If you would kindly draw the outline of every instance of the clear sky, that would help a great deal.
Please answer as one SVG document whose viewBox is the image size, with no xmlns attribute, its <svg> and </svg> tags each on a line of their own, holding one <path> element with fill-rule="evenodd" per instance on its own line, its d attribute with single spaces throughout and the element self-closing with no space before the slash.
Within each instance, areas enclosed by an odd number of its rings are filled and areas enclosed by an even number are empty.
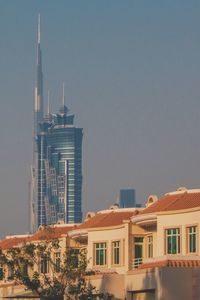
<svg viewBox="0 0 200 300">
<path fill-rule="evenodd" d="M 120 188 L 136 188 L 137 202 L 144 203 L 150 194 L 161 195 L 180 186 L 191 188 L 200 187 L 200 12 L 200 1 L 176 0 L 163 1 L 159 0 L 146 1 L 140 0 L 70 0 L 31 0 L 0 0 L 0 187 L 0 236 L 28 231 L 28 182 L 30 178 L 30 167 L 32 156 L 32 111 L 35 76 L 37 14 L 41 14 L 43 64 L 45 97 L 49 88 L 52 110 L 57 111 L 61 103 L 62 84 L 64 80 L 66 88 L 66 103 L 71 112 L 75 114 L 75 124 L 84 128 L 83 161 L 83 212 L 104 209 L 116 202 Z"/>
</svg>

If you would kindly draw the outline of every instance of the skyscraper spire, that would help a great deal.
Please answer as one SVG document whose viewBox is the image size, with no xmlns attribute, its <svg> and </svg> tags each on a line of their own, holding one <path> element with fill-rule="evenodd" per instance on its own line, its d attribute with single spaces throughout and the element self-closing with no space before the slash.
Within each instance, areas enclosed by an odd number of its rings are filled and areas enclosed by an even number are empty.
<svg viewBox="0 0 200 300">
<path fill-rule="evenodd" d="M 43 121 L 43 83 L 42 60 L 42 54 L 40 46 L 41 40 L 40 18 L 40 14 L 38 14 L 37 38 L 37 46 L 36 69 L 36 79 L 34 95 L 33 122 L 33 163 L 31 168 L 32 172 L 31 177 L 32 184 L 31 185 L 31 197 L 30 201 L 31 201 L 32 212 L 31 213 L 32 217 L 31 224 L 32 230 L 33 232 L 36 228 L 37 220 L 36 213 L 38 208 L 37 207 L 38 203 L 37 202 L 37 198 L 38 194 L 37 189 L 37 176 L 38 171 L 37 162 L 37 145 L 36 138 L 40 132 L 40 125 Z"/>
<path fill-rule="evenodd" d="M 64 108 L 65 104 L 65 84 L 63 81 L 63 88 L 62 101 L 62 105 Z"/>
<path fill-rule="evenodd" d="M 48 102 L 47 113 L 48 117 L 50 114 L 50 92 L 48 89 Z"/>
<path fill-rule="evenodd" d="M 40 34 L 41 36 L 40 29 L 40 12 L 38 15 L 38 44 L 40 44 Z"/>
<path fill-rule="evenodd" d="M 63 115 L 68 113 L 68 109 L 65 104 L 65 85 L 63 81 L 62 88 L 62 104 L 59 112 L 61 113 L 59 114 L 63 114 Z"/>
<path fill-rule="evenodd" d="M 34 109 L 34 136 L 36 136 L 39 132 L 39 122 L 40 124 L 43 120 L 43 81 L 42 62 L 42 55 L 40 43 L 41 43 L 41 28 L 40 23 L 41 25 L 40 18 L 40 13 L 38 16 L 38 23 L 37 42 L 37 50 L 36 69 L 36 83 L 35 90 Z"/>
</svg>

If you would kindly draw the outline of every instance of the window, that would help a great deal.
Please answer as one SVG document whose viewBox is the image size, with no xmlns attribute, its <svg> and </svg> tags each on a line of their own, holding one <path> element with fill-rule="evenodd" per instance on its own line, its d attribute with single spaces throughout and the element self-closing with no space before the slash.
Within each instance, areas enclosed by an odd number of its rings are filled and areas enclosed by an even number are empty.
<svg viewBox="0 0 200 300">
<path fill-rule="evenodd" d="M 191 227 L 187 227 L 187 252 L 190 253 L 196 253 L 197 249 L 197 226 L 189 226 Z"/>
<path fill-rule="evenodd" d="M 153 236 L 147 236 L 147 256 L 148 258 L 152 258 L 153 256 Z"/>
<path fill-rule="evenodd" d="M 60 252 L 56 252 L 54 255 L 54 260 L 55 268 L 55 272 L 59 273 L 61 270 L 61 263 Z"/>
<path fill-rule="evenodd" d="M 8 272 L 7 279 L 9 280 L 13 280 L 14 278 L 14 267 L 11 265 L 9 265 L 8 268 Z"/>
<path fill-rule="evenodd" d="M 112 243 L 112 264 L 115 265 L 119 265 L 120 263 L 120 241 L 115 241 L 113 242 Z"/>
<path fill-rule="evenodd" d="M 25 276 L 29 275 L 28 274 L 28 262 L 26 262 L 24 261 L 21 265 L 20 267 L 22 275 Z"/>
<path fill-rule="evenodd" d="M 43 256 L 41 257 L 40 266 L 40 272 L 44 274 L 49 273 L 49 260 L 47 256 Z"/>
<path fill-rule="evenodd" d="M 166 253 L 169 254 L 176 254 L 180 253 L 180 229 L 178 228 L 174 228 L 172 229 L 167 229 L 166 232 Z"/>
<path fill-rule="evenodd" d="M 4 272 L 3 267 L 4 266 L 0 265 L 0 280 L 3 280 L 4 276 Z"/>
<path fill-rule="evenodd" d="M 143 241 L 144 239 L 145 238 L 137 236 L 139 237 L 134 237 L 134 255 L 133 266 L 134 268 L 138 268 L 141 263 L 142 263 L 143 257 Z"/>
<path fill-rule="evenodd" d="M 106 248 L 106 244 L 105 242 L 103 243 L 95 243 L 95 265 L 106 265 L 106 254 L 107 250 Z"/>
</svg>

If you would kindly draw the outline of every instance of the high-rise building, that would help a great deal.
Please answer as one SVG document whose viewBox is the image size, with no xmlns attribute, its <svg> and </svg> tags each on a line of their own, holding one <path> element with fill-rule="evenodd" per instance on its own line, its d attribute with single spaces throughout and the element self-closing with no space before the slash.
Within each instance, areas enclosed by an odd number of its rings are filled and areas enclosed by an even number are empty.
<svg viewBox="0 0 200 300">
<path fill-rule="evenodd" d="M 54 224 L 60 221 L 67 223 L 80 223 L 82 220 L 82 196 L 82 132 L 82 128 L 75 127 L 74 122 L 74 115 L 68 115 L 68 109 L 65 104 L 64 87 L 63 92 L 62 105 L 58 113 L 54 114 L 50 114 L 49 103 L 48 106 L 48 112 L 46 116 L 43 116 L 43 85 L 42 62 L 42 57 L 40 45 L 40 17 L 38 22 L 37 65 L 37 73 L 35 93 L 34 118 L 34 152 L 32 174 L 32 186 L 33 230 L 42 225 Z"/>
<path fill-rule="evenodd" d="M 120 190 L 119 205 L 122 209 L 123 208 L 140 207 L 141 205 L 136 203 L 136 196 L 135 196 L 136 194 L 134 189 L 122 189 Z"/>
</svg>

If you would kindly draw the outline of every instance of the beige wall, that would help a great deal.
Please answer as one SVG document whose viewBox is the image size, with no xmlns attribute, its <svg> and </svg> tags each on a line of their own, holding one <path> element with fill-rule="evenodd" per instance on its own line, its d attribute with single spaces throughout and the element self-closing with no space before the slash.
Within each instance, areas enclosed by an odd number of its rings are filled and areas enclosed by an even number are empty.
<svg viewBox="0 0 200 300">
<path fill-rule="evenodd" d="M 158 215 L 157 220 L 157 240 L 158 242 L 154 244 L 155 250 L 155 256 L 161 256 L 165 255 L 165 229 L 168 228 L 173 228 L 180 227 L 181 239 L 181 255 L 185 255 L 187 254 L 186 247 L 186 229 L 188 225 L 198 225 L 198 232 L 199 234 L 200 215 L 200 211 L 194 211 L 190 212 L 182 212 L 171 214 L 173 213 L 166 215 Z M 198 239 L 198 256 L 200 253 L 200 239 Z"/>
<path fill-rule="evenodd" d="M 94 230 L 89 230 L 88 235 L 88 248 L 87 257 L 89 262 L 88 264 L 88 268 L 104 269 L 108 269 L 108 268 L 113 270 L 117 269 L 117 271 L 122 273 L 127 270 L 128 270 L 129 246 L 129 224 L 125 224 L 116 227 L 111 229 L 112 228 L 102 228 L 97 230 L 93 229 Z M 107 244 L 107 265 L 105 266 L 95 266 L 94 249 L 94 243 L 98 243 L 99 242 L 106 242 Z M 112 265 L 112 242 L 117 240 L 121 241 L 120 242 L 120 257 L 121 265 L 117 266 Z"/>
<path fill-rule="evenodd" d="M 139 270 L 132 273 L 127 274 L 125 278 L 125 288 L 127 292 L 127 300 L 131 299 L 131 293 L 128 293 L 128 291 L 146 291 L 150 290 L 155 289 L 155 300 L 195 300 L 200 299 L 200 270 L 196 268 L 173 268 L 168 267 L 152 270 Z"/>
<path fill-rule="evenodd" d="M 124 279 L 125 275 L 119 274 L 107 274 L 103 275 L 99 275 L 91 276 L 89 279 L 89 280 L 96 289 L 97 290 L 101 292 L 107 293 L 107 292 L 113 295 L 115 300 L 120 299 L 118 300 L 125 299 L 125 290 Z"/>
</svg>

